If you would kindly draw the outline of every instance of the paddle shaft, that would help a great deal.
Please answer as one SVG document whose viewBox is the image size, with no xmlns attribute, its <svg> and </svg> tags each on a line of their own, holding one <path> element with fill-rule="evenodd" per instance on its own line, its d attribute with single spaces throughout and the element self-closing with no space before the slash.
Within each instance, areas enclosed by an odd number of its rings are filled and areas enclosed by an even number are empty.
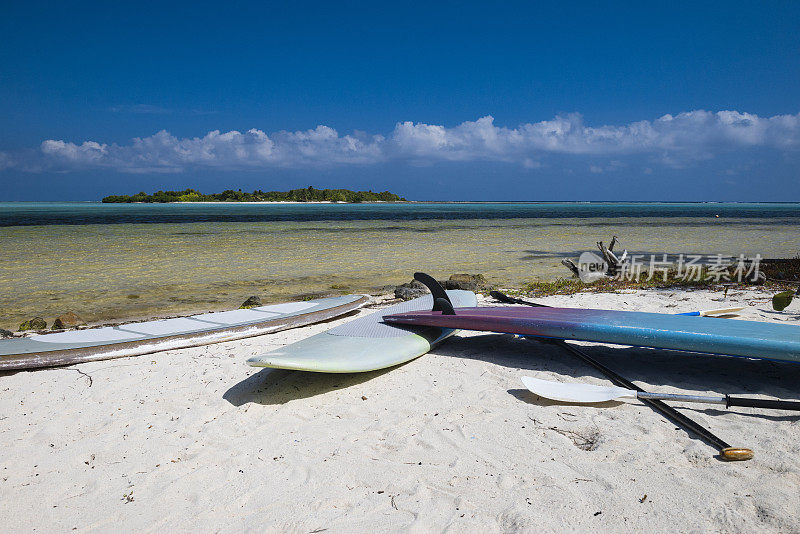
<svg viewBox="0 0 800 534">
<path fill-rule="evenodd" d="M 733 308 L 684 312 L 675 314 L 675 315 L 692 316 L 700 316 L 713 317 L 716 315 L 729 314 L 741 311 L 744 307 L 736 307 Z M 509 303 L 515 303 L 535 307 L 551 307 L 549 306 L 508 296 L 498 291 L 491 291 L 490 295 L 498 300 Z"/>
<path fill-rule="evenodd" d="M 637 399 L 666 400 L 671 400 L 685 402 L 716 404 L 726 405 L 726 397 L 722 396 L 701 396 L 663 393 L 641 392 L 636 392 Z"/>
<path fill-rule="evenodd" d="M 641 398 L 642 402 L 654 409 L 670 420 L 683 427 L 690 430 L 707 442 L 718 448 L 723 458 L 734 459 L 733 455 L 727 455 L 725 450 L 740 450 L 732 448 L 729 444 L 695 421 L 689 418 L 666 404 L 661 400 L 645 398 Z M 539 341 L 554 344 L 563 348 L 598 370 L 618 386 L 634 390 L 640 393 L 646 393 L 640 388 L 576 347 L 562 340 L 538 339 Z M 501 301 L 510 302 L 531 306 L 544 307 L 548 306 L 510 297 L 494 290 L 491 295 Z"/>
<path fill-rule="evenodd" d="M 689 430 L 721 450 L 731 448 L 729 444 L 696 422 L 666 404 L 660 400 L 640 397 L 642 402 L 646 404 L 677 424 Z M 576 347 L 561 340 L 547 340 L 547 342 L 557 345 L 577 356 L 583 361 L 593 366 L 618 386 L 634 390 L 638 393 L 646 393 L 640 388 Z"/>
<path fill-rule="evenodd" d="M 637 392 L 637 398 L 642 400 L 646 399 L 663 400 L 672 400 L 682 402 L 704 403 L 725 405 L 726 409 L 733 406 L 788 410 L 800 411 L 800 401 L 789 401 L 735 397 L 729 395 L 721 396 L 702 396 L 660 393 L 642 392 Z"/>
</svg>

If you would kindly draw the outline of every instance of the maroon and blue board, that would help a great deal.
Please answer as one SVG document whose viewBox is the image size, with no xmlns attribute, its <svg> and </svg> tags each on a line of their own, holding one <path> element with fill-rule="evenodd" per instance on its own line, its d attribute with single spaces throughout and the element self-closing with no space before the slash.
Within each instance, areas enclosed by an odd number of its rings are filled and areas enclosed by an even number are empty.
<svg viewBox="0 0 800 534">
<path fill-rule="evenodd" d="M 766 359 L 800 362 L 800 326 L 750 321 L 611 310 L 510 306 L 506 307 L 478 307 L 457 309 L 455 315 L 444 314 L 440 311 L 418 311 L 384 316 L 384 322 L 395 325 L 422 326 L 496 332 L 565 340 L 586 341 Z"/>
</svg>

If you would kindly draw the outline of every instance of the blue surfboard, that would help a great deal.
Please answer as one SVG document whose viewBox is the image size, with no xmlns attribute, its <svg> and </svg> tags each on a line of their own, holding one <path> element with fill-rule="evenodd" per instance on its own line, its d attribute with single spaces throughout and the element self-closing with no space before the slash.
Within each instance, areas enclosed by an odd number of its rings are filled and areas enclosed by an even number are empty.
<svg viewBox="0 0 800 534">
<path fill-rule="evenodd" d="M 498 332 L 567 340 L 588 341 L 765 359 L 800 362 L 800 326 L 750 321 L 614 310 L 511 306 L 507 307 L 458 308 L 455 315 L 448 315 L 438 311 L 418 311 L 384 316 L 384 321 L 390 324 Z"/>
</svg>

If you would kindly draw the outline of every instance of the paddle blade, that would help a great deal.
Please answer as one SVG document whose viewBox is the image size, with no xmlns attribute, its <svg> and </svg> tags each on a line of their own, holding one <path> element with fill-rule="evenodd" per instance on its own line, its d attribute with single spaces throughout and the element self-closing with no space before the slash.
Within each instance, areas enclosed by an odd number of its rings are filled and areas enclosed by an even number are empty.
<svg viewBox="0 0 800 534">
<path fill-rule="evenodd" d="M 744 307 L 733 307 L 731 308 L 727 308 L 708 310 L 700 311 L 700 316 L 710 316 L 723 315 L 734 314 L 740 311 L 744 310 Z"/>
<path fill-rule="evenodd" d="M 783 311 L 792 301 L 795 295 L 795 291 L 789 290 L 777 294 L 772 297 L 772 301 L 773 309 L 777 311 Z"/>
<path fill-rule="evenodd" d="M 731 308 L 727 308 L 707 310 L 689 312 L 679 313 L 675 315 L 696 316 L 710 316 L 727 315 L 734 314 L 744 309 L 744 307 L 733 307 Z"/>
<path fill-rule="evenodd" d="M 576 384 L 553 382 L 530 377 L 522 377 L 522 382 L 528 390 L 542 397 L 563 402 L 586 403 L 594 403 L 603 402 L 620 398 L 636 398 L 636 391 L 614 386 L 598 386 L 586 384 Z"/>
</svg>

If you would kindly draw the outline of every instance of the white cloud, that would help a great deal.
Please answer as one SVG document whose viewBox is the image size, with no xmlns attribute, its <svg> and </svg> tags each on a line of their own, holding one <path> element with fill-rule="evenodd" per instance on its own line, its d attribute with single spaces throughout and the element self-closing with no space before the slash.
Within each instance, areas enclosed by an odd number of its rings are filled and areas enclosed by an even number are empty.
<svg viewBox="0 0 800 534">
<path fill-rule="evenodd" d="M 148 114 L 167 114 L 171 113 L 171 110 L 162 107 L 149 104 L 135 104 L 133 105 L 118 105 L 110 107 L 109 110 L 114 113 Z"/>
<path fill-rule="evenodd" d="M 0 151 L 0 171 L 10 167 L 14 166 L 14 162 L 11 157 L 11 155 L 6 152 Z"/>
<path fill-rule="evenodd" d="M 90 168 L 106 168 L 124 172 L 180 172 L 193 168 L 243 169 L 373 164 L 384 161 L 403 161 L 420 164 L 454 161 L 500 161 L 516 163 L 527 169 L 537 169 L 548 156 L 556 154 L 583 159 L 594 173 L 624 166 L 626 157 L 646 156 L 649 166 L 660 165 L 679 167 L 725 154 L 760 147 L 791 153 L 800 149 L 800 114 L 765 117 L 734 111 L 711 112 L 699 110 L 621 125 L 587 126 L 579 114 L 558 116 L 551 120 L 523 124 L 515 128 L 496 126 L 492 117 L 488 116 L 451 127 L 409 122 L 399 122 L 387 137 L 360 132 L 344 135 L 325 125 L 303 131 L 266 133 L 257 129 L 223 132 L 213 130 L 202 137 L 178 138 L 165 131 L 122 145 L 88 141 L 78 144 L 62 140 L 45 140 L 35 155 L 16 158 L 7 153 L 0 153 L 0 169 L 14 167 L 29 170 L 72 170 Z"/>
<path fill-rule="evenodd" d="M 244 133 L 233 131 L 222 133 L 218 130 L 212 131 L 202 137 L 178 138 L 163 130 L 149 137 L 135 139 L 128 145 L 109 145 L 88 141 L 79 145 L 62 141 L 49 140 L 42 142 L 41 151 L 53 166 L 74 164 L 89 167 L 104 167 L 126 172 L 177 172 L 190 167 L 209 167 L 229 169 L 259 167 L 372 163 L 381 157 L 380 143 L 384 140 L 379 135 L 367 140 L 348 135 L 342 136 L 327 126 L 319 126 L 313 130 L 294 132 L 279 132 L 269 135 L 260 130 L 252 129 Z"/>
</svg>

